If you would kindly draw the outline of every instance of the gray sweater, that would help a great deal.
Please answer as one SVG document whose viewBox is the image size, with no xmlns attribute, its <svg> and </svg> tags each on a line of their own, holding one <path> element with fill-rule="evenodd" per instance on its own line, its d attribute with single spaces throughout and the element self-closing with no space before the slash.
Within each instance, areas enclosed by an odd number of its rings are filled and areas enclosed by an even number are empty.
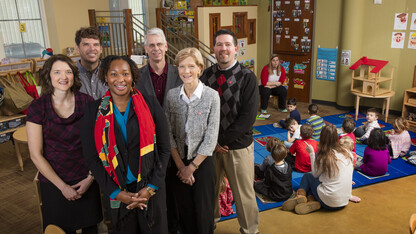
<svg viewBox="0 0 416 234">
<path fill-rule="evenodd" d="M 171 148 L 177 148 L 181 158 L 192 159 L 198 154 L 211 157 L 217 143 L 219 129 L 220 109 L 220 100 L 218 92 L 204 85 L 201 97 L 202 98 L 194 100 L 187 105 L 180 97 L 181 86 L 169 90 L 166 99 L 166 114 L 168 121 L 170 137 Z M 184 154 L 185 138 L 185 125 L 188 118 L 188 153 L 186 158 Z"/>
</svg>

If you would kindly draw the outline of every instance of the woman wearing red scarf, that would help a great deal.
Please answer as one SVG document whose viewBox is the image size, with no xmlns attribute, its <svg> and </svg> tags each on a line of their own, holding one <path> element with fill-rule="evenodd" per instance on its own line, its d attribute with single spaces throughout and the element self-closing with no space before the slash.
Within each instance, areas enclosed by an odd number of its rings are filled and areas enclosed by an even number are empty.
<svg viewBox="0 0 416 234">
<path fill-rule="evenodd" d="M 84 154 L 87 163 L 103 192 L 109 199 L 109 212 L 115 233 L 167 233 L 165 187 L 164 182 L 167 163 L 170 155 L 170 149 L 167 120 L 162 109 L 154 97 L 146 97 L 133 87 L 139 78 L 139 70 L 130 58 L 111 55 L 106 57 L 102 62 L 99 73 L 99 79 L 108 84 L 109 89 L 102 99 L 90 103 L 85 113 L 82 125 L 81 136 Z"/>
</svg>

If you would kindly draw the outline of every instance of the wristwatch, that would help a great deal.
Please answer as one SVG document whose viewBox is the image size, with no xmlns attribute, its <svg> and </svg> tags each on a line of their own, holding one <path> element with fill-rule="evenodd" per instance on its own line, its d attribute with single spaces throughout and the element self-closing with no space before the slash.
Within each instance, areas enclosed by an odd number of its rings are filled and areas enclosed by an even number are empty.
<svg viewBox="0 0 416 234">
<path fill-rule="evenodd" d="M 148 186 L 146 186 L 146 190 L 149 192 L 150 196 L 152 196 L 156 194 L 156 191 L 152 188 Z"/>
</svg>

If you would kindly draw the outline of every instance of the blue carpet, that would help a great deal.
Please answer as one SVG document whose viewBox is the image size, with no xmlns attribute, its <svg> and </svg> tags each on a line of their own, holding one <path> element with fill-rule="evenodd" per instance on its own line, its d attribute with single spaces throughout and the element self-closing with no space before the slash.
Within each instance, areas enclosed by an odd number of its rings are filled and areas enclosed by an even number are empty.
<svg viewBox="0 0 416 234">
<path fill-rule="evenodd" d="M 356 171 L 353 172 L 353 180 L 355 184 L 353 188 L 369 185 L 380 182 L 386 181 L 411 175 L 416 174 L 416 167 L 408 163 L 403 158 L 399 158 L 392 161 L 386 174 L 386 175 L 378 177 L 370 177 L 362 174 Z M 270 136 L 276 137 L 281 140 L 286 140 L 287 134 L 287 130 L 279 128 L 274 128 L 272 124 L 267 125 L 257 126 L 254 128 L 260 133 L 252 137 L 255 139 Z M 355 119 L 355 112 L 353 111 L 348 113 L 323 117 L 324 120 L 333 124 L 338 128 L 341 128 L 343 120 L 346 118 L 351 118 Z M 254 151 L 255 163 L 261 164 L 263 160 L 270 153 L 262 145 L 255 141 L 254 142 Z M 262 211 L 282 206 L 283 202 L 267 203 L 262 203 L 257 197 L 257 204 L 260 212 Z M 294 172 L 292 174 L 292 185 L 294 190 L 298 189 L 302 177 L 304 173 Z M 356 154 L 363 156 L 366 145 L 360 144 L 356 144 Z M 356 122 L 356 127 L 361 126 L 366 120 L 364 114 L 360 113 Z M 384 131 L 392 129 L 391 125 L 382 121 L 379 118 L 378 122 Z M 221 221 L 237 217 L 235 213 L 229 216 L 221 218 Z M 412 139 L 416 137 L 416 133 L 409 132 Z M 410 151 L 416 150 L 416 147 L 412 145 Z M 305 120 L 301 120 L 301 124 L 305 124 Z M 232 208 L 236 211 L 235 204 Z"/>
</svg>

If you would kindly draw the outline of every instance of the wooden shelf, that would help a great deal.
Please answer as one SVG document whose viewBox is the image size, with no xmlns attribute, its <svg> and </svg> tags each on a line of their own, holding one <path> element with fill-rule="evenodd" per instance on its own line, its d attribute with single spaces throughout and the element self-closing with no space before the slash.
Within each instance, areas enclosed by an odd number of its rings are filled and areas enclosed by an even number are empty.
<svg viewBox="0 0 416 234">
<path fill-rule="evenodd" d="M 1 130 L 0 135 L 8 133 L 14 132 L 20 128 L 25 126 L 25 124 L 24 124 L 22 125 L 21 125 L 15 128 L 4 130 L 6 131 L 2 131 Z"/>
<path fill-rule="evenodd" d="M 409 115 L 411 114 L 415 114 L 416 117 L 416 104 L 414 104 L 408 103 L 409 98 L 416 98 L 416 87 L 413 88 L 407 89 L 406 88 L 404 95 L 402 113 L 402 117 L 406 119 L 409 123 L 411 126 L 416 127 L 416 119 L 414 118 L 410 119 Z"/>
</svg>

